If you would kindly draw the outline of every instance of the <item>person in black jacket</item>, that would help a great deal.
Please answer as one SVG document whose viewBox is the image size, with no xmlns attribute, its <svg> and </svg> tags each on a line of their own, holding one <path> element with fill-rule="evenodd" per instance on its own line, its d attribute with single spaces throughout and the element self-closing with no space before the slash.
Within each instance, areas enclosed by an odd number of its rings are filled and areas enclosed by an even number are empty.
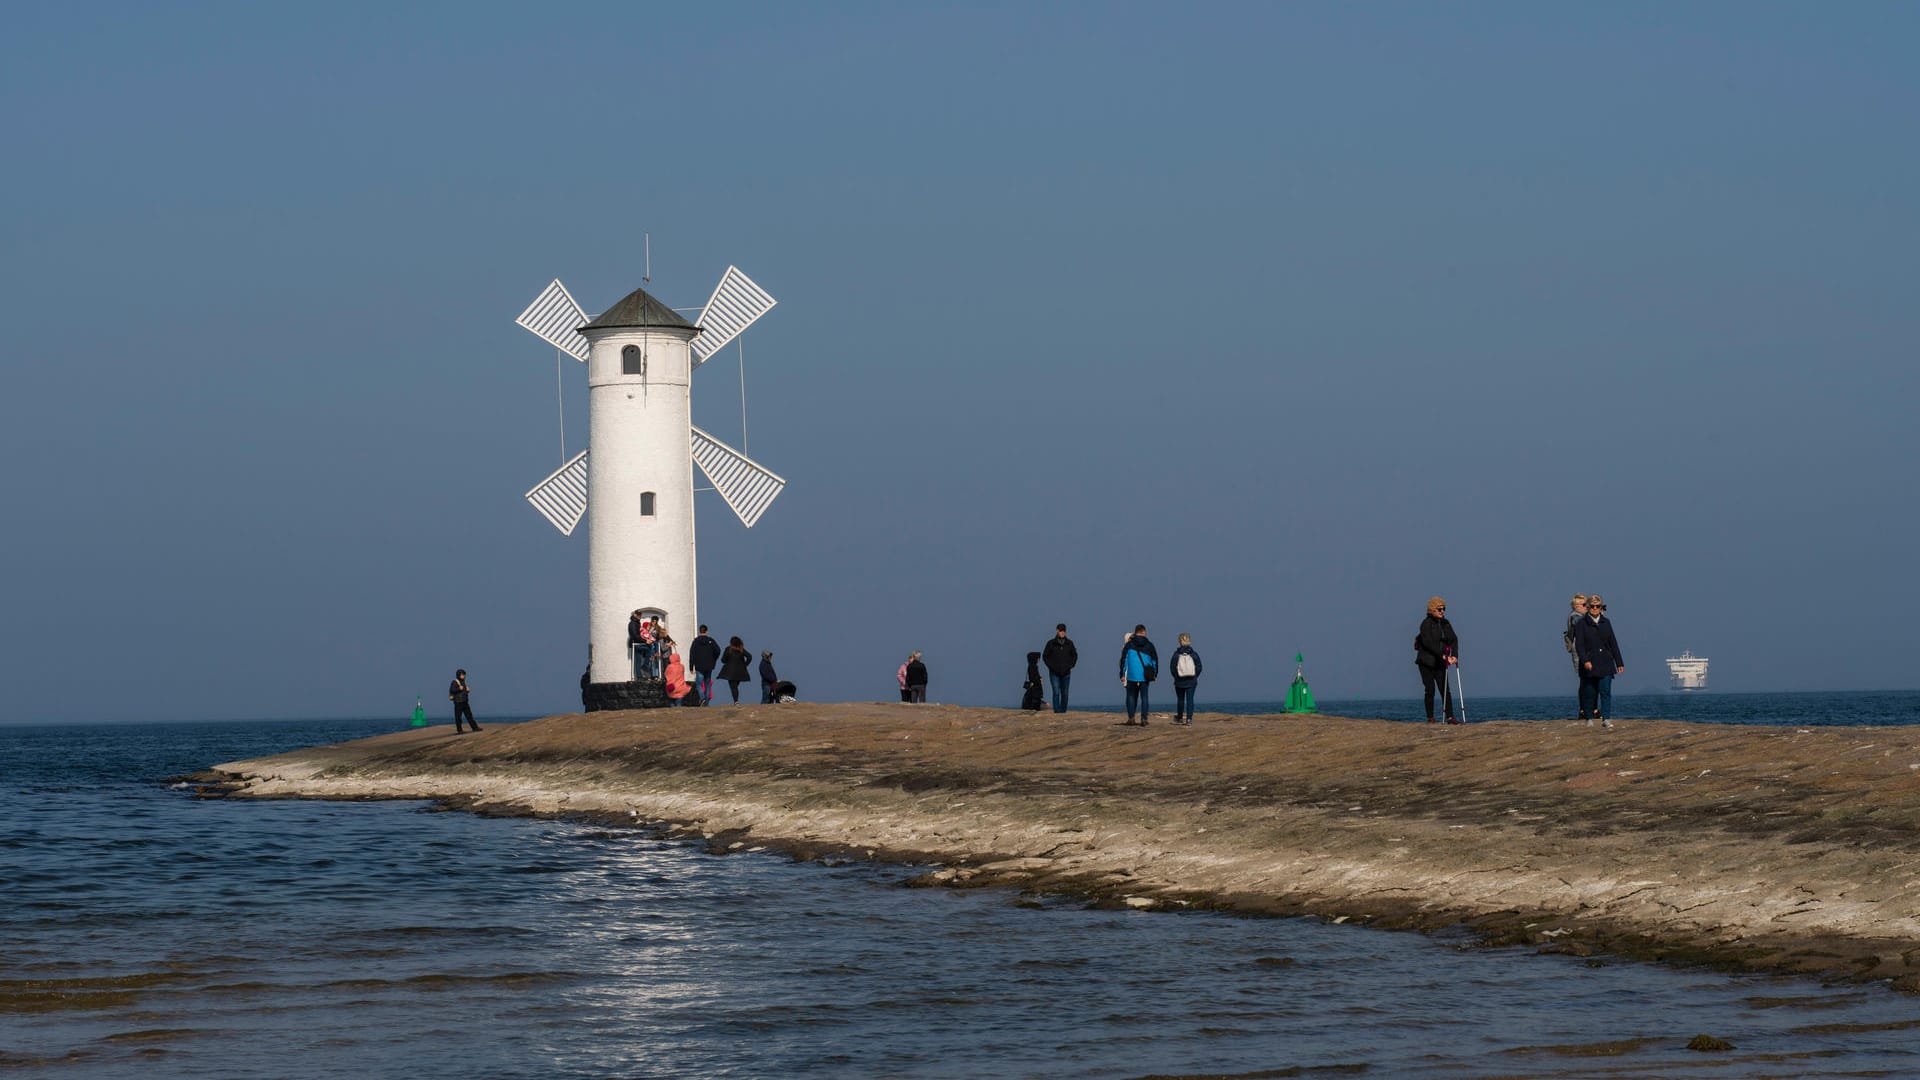
<svg viewBox="0 0 1920 1080">
<path fill-rule="evenodd" d="M 722 654 L 719 677 L 729 685 L 733 703 L 739 703 L 739 684 L 751 679 L 747 666 L 752 658 L 751 652 L 746 649 L 738 636 L 732 636 L 728 645 Z"/>
<path fill-rule="evenodd" d="M 697 674 L 696 687 L 699 705 L 710 705 L 714 670 L 720 656 L 721 650 L 716 640 L 709 635 L 707 625 L 701 624 L 698 630 L 698 634 L 689 647 L 687 659 Z"/>
<path fill-rule="evenodd" d="M 909 701 L 913 703 L 925 703 L 928 680 L 928 672 L 920 651 L 915 651 L 909 654 L 906 677 Z"/>
<path fill-rule="evenodd" d="M 779 680 L 771 660 L 773 654 L 770 650 L 762 651 L 758 672 L 762 687 L 762 704 L 774 704 L 777 696 L 777 686 Z"/>
<path fill-rule="evenodd" d="M 1443 701 L 1445 722 L 1451 724 L 1461 723 L 1455 716 L 1454 699 L 1447 675 L 1449 668 L 1457 663 L 1457 637 L 1445 614 L 1448 606 L 1443 598 L 1435 596 L 1428 601 L 1426 617 L 1422 621 L 1415 641 L 1416 661 L 1422 676 L 1424 705 L 1427 723 L 1435 723 L 1434 709 L 1435 687 L 1439 688 Z"/>
<path fill-rule="evenodd" d="M 457 734 L 462 732 L 462 718 L 477 733 L 481 727 L 474 718 L 469 699 L 470 691 L 464 669 L 458 669 L 449 687 L 448 697 L 454 704 L 454 721 Z"/>
<path fill-rule="evenodd" d="M 1598 718 L 1603 727 L 1611 728 L 1611 683 L 1614 676 L 1625 671 L 1625 666 L 1612 626 L 1605 614 L 1606 606 L 1601 596 L 1592 593 L 1587 599 L 1587 616 L 1575 625 L 1576 656 L 1581 672 L 1580 695 L 1581 712 L 1589 727 Z"/>
<path fill-rule="evenodd" d="M 1027 653 L 1027 667 L 1026 680 L 1023 686 L 1024 692 L 1021 709 L 1029 711 L 1039 711 L 1044 703 L 1043 686 L 1038 668 L 1043 653 L 1036 651 Z"/>
<path fill-rule="evenodd" d="M 1198 679 L 1203 670 L 1201 659 L 1192 646 L 1190 635 L 1182 632 L 1177 638 L 1178 646 L 1170 663 L 1170 669 L 1174 675 L 1174 685 L 1176 693 L 1176 708 L 1173 724 L 1190 726 L 1193 722 L 1193 702 Z"/>
<path fill-rule="evenodd" d="M 1077 663 L 1077 649 L 1067 634 L 1067 627 L 1063 622 L 1056 626 L 1056 635 L 1045 644 L 1043 651 L 1043 659 L 1049 673 L 1052 695 L 1052 706 L 1055 713 L 1067 712 L 1071 671 Z"/>
</svg>

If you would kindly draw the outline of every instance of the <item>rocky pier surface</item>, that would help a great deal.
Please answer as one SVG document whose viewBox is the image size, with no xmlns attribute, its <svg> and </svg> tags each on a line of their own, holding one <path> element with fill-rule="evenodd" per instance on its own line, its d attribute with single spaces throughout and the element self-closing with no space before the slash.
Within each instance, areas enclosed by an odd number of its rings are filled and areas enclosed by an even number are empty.
<svg viewBox="0 0 1920 1080">
<path fill-rule="evenodd" d="M 1563 720 L 1436 726 L 1329 717 L 1200 715 L 1196 726 L 1119 727 L 1115 716 L 879 703 L 755 705 L 565 715 L 459 735 L 437 726 L 218 766 L 200 777 L 208 794 L 337 799 L 428 799 L 479 812 L 606 818 L 707 839 L 712 850 L 777 850 L 799 858 L 872 858 L 930 865 L 918 883 L 1081 895 L 1098 904 L 1307 915 L 1413 930 L 1465 925 L 1489 941 L 1743 969 L 1920 985 L 1920 731 L 1904 728 L 1754 727 L 1623 720 L 1610 732 Z"/>
</svg>

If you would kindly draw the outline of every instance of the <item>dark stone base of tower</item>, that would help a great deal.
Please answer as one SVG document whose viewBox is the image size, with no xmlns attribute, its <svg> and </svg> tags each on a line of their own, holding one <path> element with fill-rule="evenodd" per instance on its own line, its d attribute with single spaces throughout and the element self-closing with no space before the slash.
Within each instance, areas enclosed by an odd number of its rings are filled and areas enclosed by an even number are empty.
<svg viewBox="0 0 1920 1080">
<path fill-rule="evenodd" d="M 639 679 L 627 682 L 589 683 L 583 690 L 583 708 L 587 712 L 669 707 L 670 703 L 663 679 Z"/>
</svg>

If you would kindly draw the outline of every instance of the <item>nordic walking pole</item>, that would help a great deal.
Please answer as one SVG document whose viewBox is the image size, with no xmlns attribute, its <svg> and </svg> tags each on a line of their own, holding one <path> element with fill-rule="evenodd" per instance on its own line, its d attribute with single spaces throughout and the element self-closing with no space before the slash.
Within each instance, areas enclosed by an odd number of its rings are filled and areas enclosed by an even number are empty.
<svg viewBox="0 0 1920 1080">
<path fill-rule="evenodd" d="M 1463 725 L 1467 722 L 1467 717 L 1463 684 L 1460 667 L 1456 661 L 1452 666 L 1455 681 L 1458 701 L 1457 703 L 1460 711 L 1460 720 Z"/>
</svg>

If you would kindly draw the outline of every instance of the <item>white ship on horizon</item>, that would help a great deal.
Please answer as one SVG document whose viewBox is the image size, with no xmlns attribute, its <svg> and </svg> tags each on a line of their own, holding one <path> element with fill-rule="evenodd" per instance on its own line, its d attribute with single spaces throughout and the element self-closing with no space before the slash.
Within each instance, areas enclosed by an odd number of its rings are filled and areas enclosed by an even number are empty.
<svg viewBox="0 0 1920 1080">
<path fill-rule="evenodd" d="M 1679 657 L 1667 658 L 1666 663 L 1670 672 L 1671 688 L 1678 691 L 1689 692 L 1706 689 L 1709 660 L 1704 657 L 1695 657 L 1690 650 L 1684 650 Z"/>
</svg>

